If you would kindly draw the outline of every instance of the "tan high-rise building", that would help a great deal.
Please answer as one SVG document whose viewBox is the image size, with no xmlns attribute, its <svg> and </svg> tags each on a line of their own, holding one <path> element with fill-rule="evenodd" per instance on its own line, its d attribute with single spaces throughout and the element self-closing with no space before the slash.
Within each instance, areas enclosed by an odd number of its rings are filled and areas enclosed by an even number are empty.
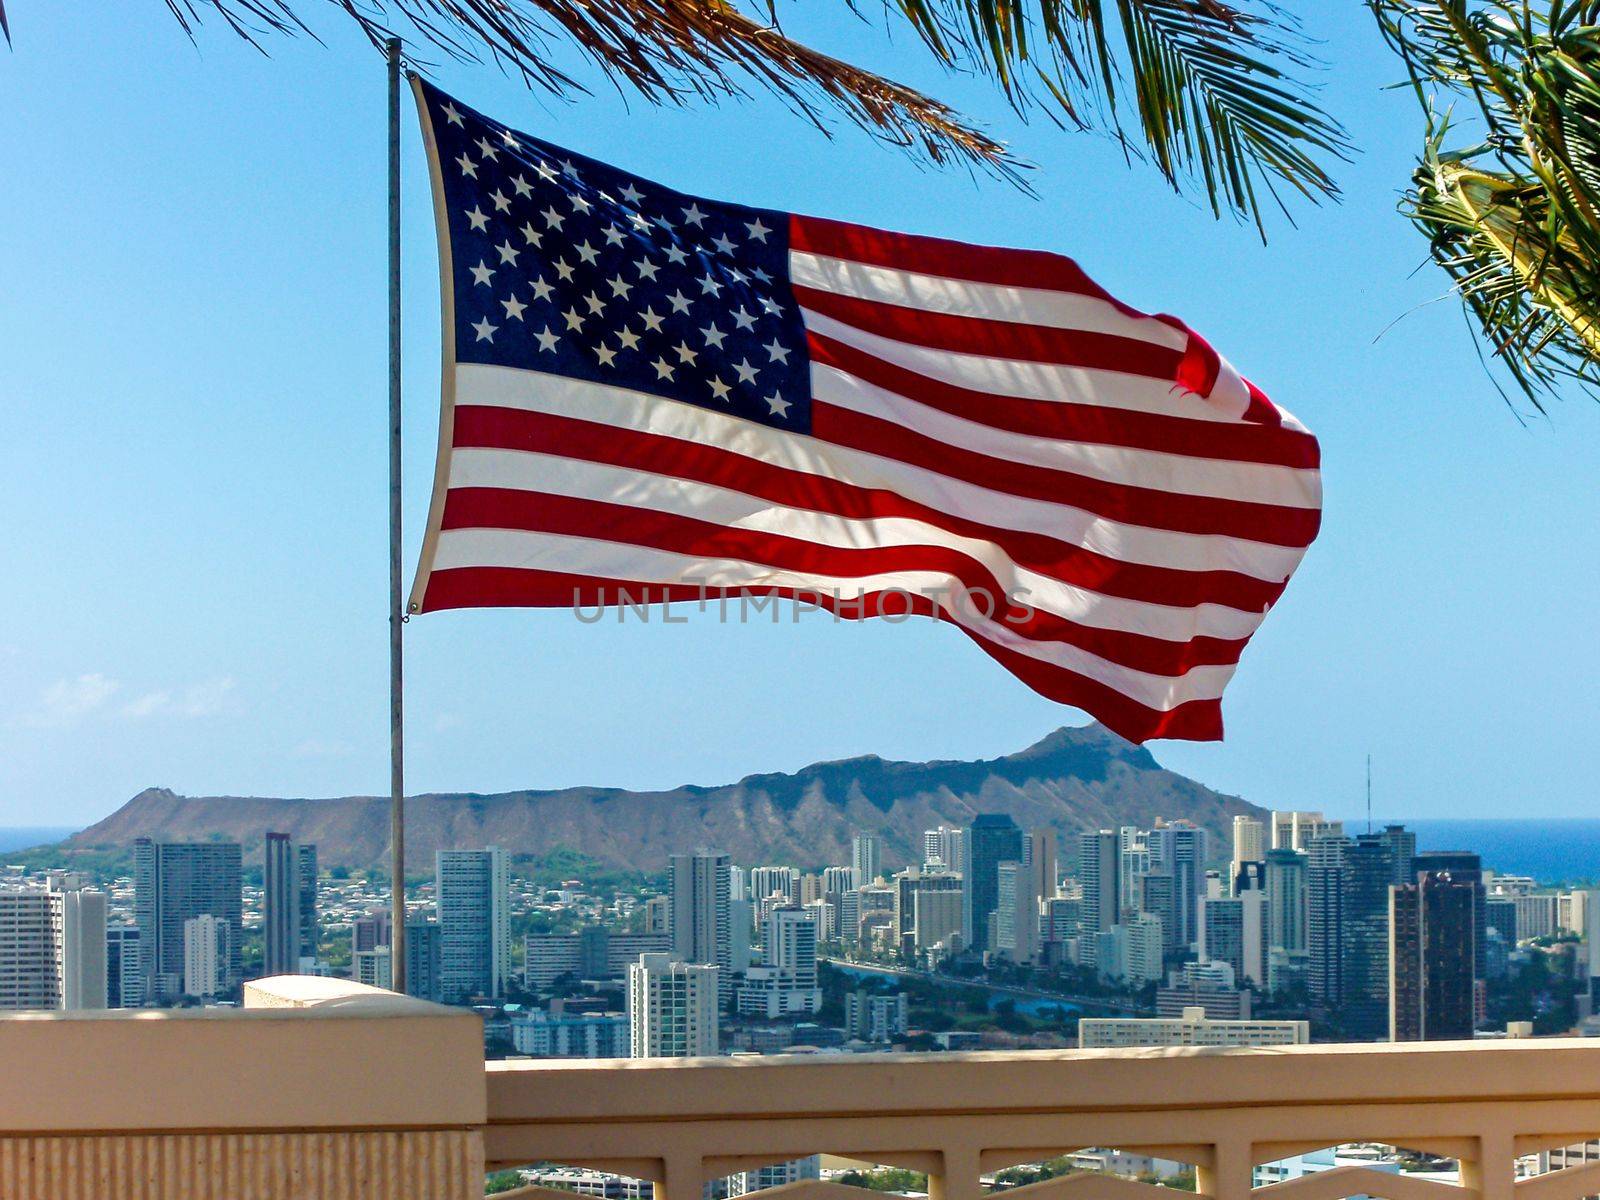
<svg viewBox="0 0 1600 1200">
<path fill-rule="evenodd" d="M 718 1003 L 718 966 L 681 962 L 664 953 L 645 953 L 628 970 L 627 1001 L 631 1057 L 694 1057 L 715 1055 L 719 1052 Z"/>
</svg>

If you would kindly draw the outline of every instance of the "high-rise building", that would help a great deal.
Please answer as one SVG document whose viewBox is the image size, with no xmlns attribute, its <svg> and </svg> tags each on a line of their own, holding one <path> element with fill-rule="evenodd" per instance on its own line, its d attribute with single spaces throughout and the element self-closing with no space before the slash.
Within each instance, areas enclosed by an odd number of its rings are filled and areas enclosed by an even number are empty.
<svg viewBox="0 0 1600 1200">
<path fill-rule="evenodd" d="M 863 832 L 855 834 L 852 844 L 852 868 L 856 886 L 861 887 L 873 883 L 882 874 L 882 838 L 876 834 Z"/>
<path fill-rule="evenodd" d="M 1393 872 L 1391 845 L 1379 834 L 1360 834 L 1349 849 L 1342 897 L 1341 1022 L 1347 1035 L 1354 1040 L 1376 1040 L 1386 1036 L 1388 1020 L 1389 894 Z"/>
<path fill-rule="evenodd" d="M 364 915 L 354 918 L 351 925 L 352 953 L 359 953 L 391 944 L 392 914 L 388 908 L 374 908 Z"/>
<path fill-rule="evenodd" d="M 1427 872 L 1438 874 L 1448 872 L 1454 881 L 1471 887 L 1473 895 L 1474 940 L 1473 945 L 1473 978 L 1480 981 L 1484 976 L 1482 965 L 1486 956 L 1487 914 L 1486 909 L 1487 895 L 1481 858 L 1477 853 L 1462 851 L 1427 851 L 1413 854 L 1403 875 L 1403 882 L 1412 882 Z M 1400 843 L 1395 849 L 1404 849 L 1404 843 Z M 1414 835 L 1409 844 L 1414 847 L 1415 841 Z"/>
<path fill-rule="evenodd" d="M 1186 1007 L 1179 1018 L 1081 1018 L 1079 1025 L 1080 1046 L 1085 1049 L 1157 1046 L 1278 1046 L 1310 1043 L 1309 1022 L 1301 1020 L 1217 1020 L 1208 1018 L 1204 1006 Z"/>
<path fill-rule="evenodd" d="M 1164 871 L 1172 876 L 1175 932 L 1168 935 L 1169 942 L 1182 950 L 1191 949 L 1198 941 L 1198 909 L 1205 892 L 1205 869 L 1208 856 L 1208 835 L 1206 830 L 1185 819 L 1158 826 L 1149 832 L 1150 869 Z"/>
<path fill-rule="evenodd" d="M 1119 888 L 1115 912 L 1112 917 L 1112 923 L 1126 919 L 1142 910 L 1144 891 L 1143 880 L 1151 867 L 1148 831 L 1132 826 L 1123 826 L 1117 831 L 1118 845 L 1118 868 L 1117 875 Z"/>
<path fill-rule="evenodd" d="M 919 953 L 943 945 L 949 946 L 953 937 L 961 935 L 963 899 L 960 887 L 953 890 L 919 890 L 913 893 L 913 949 Z"/>
<path fill-rule="evenodd" d="M 1119 834 L 1114 829 L 1082 833 L 1079 838 L 1078 880 L 1082 890 L 1081 905 L 1081 920 L 1083 932 L 1089 935 L 1107 931 L 1118 922 L 1121 914 L 1121 890 L 1119 880 L 1121 857 Z"/>
<path fill-rule="evenodd" d="M 1267 848 L 1265 826 L 1260 820 L 1241 814 L 1234 816 L 1232 827 L 1232 855 L 1229 874 L 1230 883 L 1241 873 L 1243 863 L 1264 861 Z"/>
<path fill-rule="evenodd" d="M 351 964 L 352 978 L 356 983 L 392 991 L 392 944 L 353 952 Z"/>
<path fill-rule="evenodd" d="M 1141 913 L 1131 919 L 1095 936 L 1095 963 L 1102 978 L 1114 981 L 1118 980 L 1135 987 L 1159 980 L 1162 976 L 1164 949 L 1162 923 L 1155 914 Z"/>
<path fill-rule="evenodd" d="M 510 945 L 506 867 L 503 849 L 491 847 L 481 850 L 443 850 L 436 852 L 436 885 L 441 957 L 440 976 L 441 994 L 446 1001 L 457 1003 L 476 997 L 501 998 L 510 973 Z"/>
<path fill-rule="evenodd" d="M 716 966 L 721 971 L 714 980 L 724 1005 L 732 994 L 734 953 L 732 903 L 730 893 L 729 855 L 701 851 L 694 854 L 671 855 L 669 861 L 671 912 L 672 953 L 681 961 Z M 757 869 L 750 872 L 753 885 Z"/>
<path fill-rule="evenodd" d="M 315 844 L 300 843 L 297 847 L 297 858 L 296 862 L 299 887 L 299 953 L 302 960 L 317 960 L 319 948 L 318 892 L 318 865 L 317 848 Z"/>
<path fill-rule="evenodd" d="M 854 871 L 852 867 L 840 866 L 828 866 L 823 869 L 822 876 L 822 889 L 824 896 L 853 890 L 854 886 Z"/>
<path fill-rule="evenodd" d="M 776 1019 L 793 1014 L 817 1012 L 821 1008 L 822 994 L 818 984 L 817 955 L 818 930 L 812 914 L 801 908 L 781 908 L 771 912 L 763 924 L 761 965 L 749 968 L 738 990 L 737 1003 L 740 1014 Z"/>
<path fill-rule="evenodd" d="M 797 902 L 799 871 L 791 867 L 779 866 L 754 867 L 748 872 L 749 886 L 749 899 L 758 906 L 776 897 L 784 904 Z M 729 866 L 730 877 L 729 892 L 732 899 L 741 899 L 732 885 L 732 874 L 737 868 Z"/>
<path fill-rule="evenodd" d="M 1232 969 L 1236 980 L 1264 987 L 1267 982 L 1267 950 L 1266 933 L 1267 893 L 1263 890 L 1251 890 L 1232 897 L 1207 898 L 1203 906 L 1202 935 L 1200 958 L 1201 963 L 1226 962 Z"/>
<path fill-rule="evenodd" d="M 1475 941 L 1475 888 L 1479 881 L 1454 879 L 1450 872 L 1423 871 L 1415 882 L 1390 886 L 1389 1023 L 1390 1041 L 1471 1039 L 1475 1023 L 1474 949 Z"/>
<path fill-rule="evenodd" d="M 1059 871 L 1057 837 L 1055 831 L 1050 829 L 1036 829 L 1026 834 L 1023 840 L 1023 854 L 1022 861 L 1031 873 L 1031 886 L 1038 900 L 1056 895 L 1059 884 Z"/>
<path fill-rule="evenodd" d="M 1179 898 L 1173 875 L 1164 870 L 1147 870 L 1141 878 L 1139 893 L 1132 910 L 1124 910 L 1123 921 L 1129 920 L 1138 913 L 1148 913 L 1161 919 L 1165 952 L 1169 953 L 1182 949 L 1178 940 L 1180 932 L 1178 916 Z"/>
<path fill-rule="evenodd" d="M 137 1008 L 143 1005 L 143 976 L 139 942 L 140 932 L 137 925 L 108 925 L 106 932 L 106 984 L 108 1008 Z"/>
<path fill-rule="evenodd" d="M 903 956 L 913 956 L 917 946 L 915 897 L 924 892 L 948 892 L 959 897 L 962 889 L 961 877 L 940 867 L 926 873 L 913 865 L 893 877 L 895 925 L 899 940 L 899 949 Z"/>
<path fill-rule="evenodd" d="M 228 964 L 232 956 L 232 924 L 226 920 L 209 913 L 202 913 L 183 922 L 184 994 L 202 999 L 211 999 L 226 993 L 231 987 Z"/>
<path fill-rule="evenodd" d="M 272 976 L 298 973 L 300 966 L 302 935 L 300 916 L 301 887 L 298 848 L 287 833 L 267 832 L 264 845 L 264 884 L 263 975 Z"/>
<path fill-rule="evenodd" d="M 997 902 L 995 912 L 995 937 L 992 949 L 1018 963 L 1033 962 L 1039 955 L 1039 897 L 1031 867 L 1019 861 L 1005 861 L 997 865 Z"/>
<path fill-rule="evenodd" d="M 106 895 L 82 888 L 79 876 L 56 875 L 45 889 L 0 890 L 0 1009 L 65 1009 L 70 1011 L 106 1008 Z"/>
<path fill-rule="evenodd" d="M 1379 835 L 1388 847 L 1394 866 L 1393 884 L 1411 883 L 1415 881 L 1414 861 L 1417 856 L 1417 835 L 1398 823 L 1385 826 Z"/>
<path fill-rule="evenodd" d="M 437 1002 L 443 997 L 441 976 L 442 956 L 442 931 L 439 924 L 420 918 L 409 918 L 406 922 L 405 950 L 406 964 L 406 994 L 421 999 Z"/>
<path fill-rule="evenodd" d="M 1355 844 L 1349 838 L 1328 836 L 1313 840 L 1307 852 L 1308 993 L 1313 1000 L 1331 1009 L 1343 1003 L 1344 894 L 1347 878 L 1347 857 Z"/>
<path fill-rule="evenodd" d="M 563 976 L 591 980 L 625 976 L 627 968 L 643 953 L 671 952 L 672 947 L 670 934 L 614 932 L 597 924 L 571 934 L 528 934 L 524 940 L 525 982 L 529 991 L 546 991 Z"/>
<path fill-rule="evenodd" d="M 862 990 L 845 994 L 845 1032 L 849 1038 L 871 1043 L 885 1043 L 905 1034 L 909 1026 L 909 1007 L 907 995 L 903 992 L 881 995 Z"/>
<path fill-rule="evenodd" d="M 1268 907 L 1268 946 L 1294 953 L 1307 952 L 1309 947 L 1309 890 L 1307 868 L 1308 854 L 1292 849 L 1279 848 L 1268 851 L 1266 861 L 1266 892 Z"/>
<path fill-rule="evenodd" d="M 627 1010 L 630 1032 L 630 1053 L 632 1057 L 692 1057 L 716 1055 L 719 1048 L 719 968 L 713 965 L 675 961 L 668 954 L 644 954 L 628 971 Z"/>
<path fill-rule="evenodd" d="M 1271 849 L 1289 849 L 1306 851 L 1316 838 L 1328 836 L 1344 836 L 1342 822 L 1327 819 L 1321 812 L 1291 812 L 1272 812 Z"/>
<path fill-rule="evenodd" d="M 147 837 L 135 841 L 135 914 L 144 968 L 144 994 L 147 1001 L 169 1002 L 185 992 L 184 922 L 208 914 L 229 926 L 225 939 L 227 962 L 217 996 L 237 988 L 242 978 L 242 909 L 241 890 L 242 856 L 240 844 L 223 842 L 185 843 L 158 843 Z"/>
<path fill-rule="evenodd" d="M 963 839 L 963 931 L 968 947 L 980 951 L 990 949 L 989 932 L 990 920 L 998 905 L 999 864 L 1004 861 L 1022 861 L 1022 832 L 1008 814 L 986 813 L 975 816 Z"/>
</svg>

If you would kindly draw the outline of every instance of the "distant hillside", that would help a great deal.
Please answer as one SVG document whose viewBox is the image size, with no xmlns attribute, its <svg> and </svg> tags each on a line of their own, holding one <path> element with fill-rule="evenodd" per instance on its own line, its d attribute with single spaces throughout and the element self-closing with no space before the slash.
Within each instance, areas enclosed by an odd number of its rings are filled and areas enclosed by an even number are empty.
<svg viewBox="0 0 1600 1200">
<path fill-rule="evenodd" d="M 429 870 L 436 849 L 499 845 L 514 853 L 542 855 L 561 849 L 578 850 L 610 867 L 660 870 L 671 852 L 714 846 L 746 864 L 769 862 L 811 866 L 848 861 L 851 834 L 863 829 L 884 835 L 887 866 L 919 858 L 921 831 L 941 824 L 965 824 L 977 812 L 1006 812 L 1025 828 L 1054 827 L 1064 836 L 1086 829 L 1187 818 L 1212 830 L 1214 858 L 1225 858 L 1234 814 L 1263 815 L 1263 810 L 1162 768 L 1148 751 L 1095 725 L 1060 729 L 1019 753 L 984 761 L 894 762 L 872 756 L 815 764 L 792 774 L 763 774 L 718 787 L 683 786 L 670 791 L 642 792 L 587 787 L 493 794 L 445 793 L 412 797 L 407 806 L 407 868 Z M 110 816 L 64 842 L 65 851 L 125 846 L 141 835 L 170 840 L 236 839 L 257 855 L 266 830 L 284 831 L 318 846 L 322 865 L 360 867 L 381 863 L 387 851 L 387 798 L 370 797 L 319 799 L 180 796 L 167 789 L 147 789 Z"/>
</svg>

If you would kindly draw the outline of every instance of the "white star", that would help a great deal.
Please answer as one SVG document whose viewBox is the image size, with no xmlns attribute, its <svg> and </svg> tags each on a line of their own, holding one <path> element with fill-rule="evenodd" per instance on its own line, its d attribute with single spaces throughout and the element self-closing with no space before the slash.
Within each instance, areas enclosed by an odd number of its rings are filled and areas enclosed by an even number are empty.
<svg viewBox="0 0 1600 1200">
<path fill-rule="evenodd" d="M 456 161 L 465 175 L 477 178 L 477 166 L 464 151 Z"/>
<path fill-rule="evenodd" d="M 758 218 L 755 222 L 747 223 L 747 228 L 751 239 L 765 243 L 767 238 L 767 234 L 772 231 Z"/>
<path fill-rule="evenodd" d="M 648 229 L 650 225 L 650 221 L 641 214 L 637 212 L 628 213 L 628 218 L 638 229 Z"/>
<path fill-rule="evenodd" d="M 572 202 L 574 211 L 582 213 L 588 213 L 592 206 L 586 197 L 577 192 L 573 192 L 568 194 Z"/>
<path fill-rule="evenodd" d="M 597 192 L 599 197 L 606 205 L 615 205 L 615 199 L 607 191 L 601 190 Z"/>
<path fill-rule="evenodd" d="M 741 383 L 754 383 L 757 376 L 757 369 L 750 364 L 746 358 L 734 367 Z"/>
<path fill-rule="evenodd" d="M 510 198 L 504 195 L 502 189 L 498 189 L 490 197 L 497 211 L 502 213 L 508 211 L 511 204 Z"/>
<path fill-rule="evenodd" d="M 559 340 L 558 336 L 546 326 L 542 331 L 534 335 L 535 339 L 540 343 L 541 351 L 556 353 L 557 344 Z"/>
<path fill-rule="evenodd" d="M 562 281 L 571 281 L 574 273 L 574 267 L 563 259 L 554 264 L 556 270 Z"/>
<path fill-rule="evenodd" d="M 718 377 L 708 381 L 715 400 L 726 402 L 732 388 Z"/>
<path fill-rule="evenodd" d="M 708 348 L 713 347 L 721 349 L 727 335 L 718 329 L 713 323 L 702 330 L 705 342 Z"/>
<path fill-rule="evenodd" d="M 622 199 L 633 205 L 637 206 L 642 198 L 642 193 L 639 192 L 631 181 L 626 186 L 619 190 L 619 194 Z"/>
<path fill-rule="evenodd" d="M 571 308 L 563 316 L 567 326 L 570 331 L 576 331 L 580 329 L 585 315 L 580 313 L 575 308 Z"/>
<path fill-rule="evenodd" d="M 505 144 L 515 149 L 520 149 L 520 142 L 508 128 L 507 130 L 502 131 L 502 137 Z"/>
<path fill-rule="evenodd" d="M 673 226 L 669 218 L 663 214 L 652 219 L 652 222 L 667 234 L 672 234 Z"/>
<path fill-rule="evenodd" d="M 755 322 L 755 317 L 751 314 L 743 307 L 735 311 L 733 315 L 736 324 L 739 329 L 744 330 L 753 329 Z"/>
<path fill-rule="evenodd" d="M 707 214 L 698 209 L 697 204 L 692 203 L 690 207 L 683 212 L 683 218 L 686 223 L 701 227 Z"/>
<path fill-rule="evenodd" d="M 534 228 L 531 222 L 526 222 L 520 231 L 530 246 L 538 246 L 542 245 L 542 234 Z"/>
<path fill-rule="evenodd" d="M 625 239 L 623 231 L 613 224 L 606 228 L 604 235 L 608 243 L 612 245 L 621 245 Z"/>
<path fill-rule="evenodd" d="M 713 275 L 708 272 L 699 282 L 702 289 L 702 294 L 710 294 L 715 295 L 720 293 L 722 285 Z"/>
<path fill-rule="evenodd" d="M 477 231 L 486 231 L 489 217 L 481 211 L 481 205 L 466 214 L 472 230 Z"/>
<path fill-rule="evenodd" d="M 462 116 L 459 110 L 455 108 L 452 102 L 447 102 L 443 105 L 442 109 L 449 123 L 464 127 Z"/>
<path fill-rule="evenodd" d="M 666 359 L 662 357 L 652 364 L 658 375 L 658 378 L 662 380 L 669 380 L 673 378 L 674 366 L 668 363 Z"/>
<path fill-rule="evenodd" d="M 523 176 L 519 175 L 517 179 L 513 181 L 513 187 L 519 197 L 526 197 L 531 195 L 533 191 L 533 185 Z"/>
<path fill-rule="evenodd" d="M 674 313 L 687 313 L 690 308 L 690 301 L 682 294 L 681 289 L 676 291 L 672 296 L 667 297 L 668 303 L 672 306 Z"/>
<path fill-rule="evenodd" d="M 646 259 L 639 262 L 638 267 L 641 280 L 656 280 L 659 268 L 655 265 Z"/>
<path fill-rule="evenodd" d="M 676 265 L 681 265 L 687 260 L 687 253 L 675 244 L 669 244 L 665 249 L 665 254 L 672 263 Z"/>
<path fill-rule="evenodd" d="M 485 138 L 481 138 L 475 143 L 486 161 L 497 157 L 497 152 L 494 146 Z"/>
<path fill-rule="evenodd" d="M 474 279 L 475 285 L 489 285 L 490 283 L 493 269 L 488 266 L 486 262 L 481 260 L 478 266 L 470 269 Z"/>
<path fill-rule="evenodd" d="M 748 278 L 744 272 L 736 267 L 727 267 L 727 274 L 738 284 L 742 285 L 746 283 Z"/>
<path fill-rule="evenodd" d="M 518 301 L 514 294 L 511 297 L 501 302 L 506 311 L 507 319 L 522 320 L 522 314 L 528 305 Z"/>
<path fill-rule="evenodd" d="M 767 313 L 775 315 L 780 314 L 782 310 L 780 306 L 768 296 L 761 296 L 758 298 L 760 303 Z"/>
<path fill-rule="evenodd" d="M 618 332 L 618 339 L 623 349 L 630 350 L 636 349 L 640 341 L 640 336 L 636 334 L 624 327 Z"/>
<path fill-rule="evenodd" d="M 787 417 L 789 408 L 792 402 L 784 399 L 775 391 L 772 395 L 766 398 L 766 402 L 769 406 L 771 415 L 781 417 Z"/>
<path fill-rule="evenodd" d="M 601 366 L 612 367 L 614 364 L 614 360 L 618 351 L 607 347 L 602 344 L 595 347 L 595 354 Z"/>
<path fill-rule="evenodd" d="M 547 300 L 554 290 L 542 277 L 536 277 L 531 283 L 533 294 L 536 300 L 541 301 Z"/>
<path fill-rule="evenodd" d="M 725 255 L 731 255 L 734 251 L 735 247 L 734 243 L 724 234 L 713 240 L 712 244 L 717 248 L 719 252 Z"/>
<path fill-rule="evenodd" d="M 754 268 L 751 271 L 752 276 L 763 283 L 767 283 L 771 281 L 771 276 L 764 269 Z"/>
<path fill-rule="evenodd" d="M 788 347 L 782 345 L 775 337 L 771 342 L 764 347 L 769 353 L 770 359 L 775 362 L 786 363 L 790 351 Z"/>
<path fill-rule="evenodd" d="M 680 363 L 687 364 L 691 364 L 696 361 L 698 352 L 689 346 L 685 342 L 681 342 L 675 347 L 675 351 L 679 358 Z"/>
<path fill-rule="evenodd" d="M 547 222 L 547 226 L 552 229 L 560 229 L 564 220 L 563 214 L 557 212 L 552 205 L 542 213 Z"/>
<path fill-rule="evenodd" d="M 535 168 L 536 172 L 540 175 L 543 180 L 547 182 L 555 180 L 557 176 L 557 172 L 547 163 L 541 160 Z"/>
<path fill-rule="evenodd" d="M 563 174 L 569 178 L 575 180 L 579 179 L 579 174 L 575 165 L 570 160 L 563 160 L 561 164 Z"/>
<path fill-rule="evenodd" d="M 633 285 L 623 278 L 619 274 L 608 281 L 614 297 L 619 298 L 626 297 L 631 291 Z"/>
<path fill-rule="evenodd" d="M 517 256 L 517 251 L 507 239 L 498 246 L 496 248 L 500 256 L 502 264 L 510 264 L 515 263 Z"/>
<path fill-rule="evenodd" d="M 492 341 L 494 333 L 498 330 L 498 326 L 492 325 L 486 317 L 471 326 L 477 334 L 477 341 Z"/>
<path fill-rule="evenodd" d="M 582 261 L 587 264 L 593 264 L 597 262 L 598 256 L 598 250 L 585 240 L 576 246 L 575 248 Z"/>
<path fill-rule="evenodd" d="M 604 306 L 604 302 L 596 293 L 592 292 L 584 299 L 591 313 L 598 316 L 603 310 Z"/>
<path fill-rule="evenodd" d="M 663 318 L 655 313 L 652 306 L 645 309 L 641 315 L 647 332 L 661 331 Z"/>
</svg>

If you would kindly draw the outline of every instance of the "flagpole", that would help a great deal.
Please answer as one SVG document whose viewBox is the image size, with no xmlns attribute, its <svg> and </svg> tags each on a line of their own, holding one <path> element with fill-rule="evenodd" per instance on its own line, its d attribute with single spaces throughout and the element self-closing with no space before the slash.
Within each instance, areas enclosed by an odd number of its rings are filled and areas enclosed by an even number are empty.
<svg viewBox="0 0 1600 1200">
<path fill-rule="evenodd" d="M 385 41 L 388 73 L 388 227 L 389 305 L 389 576 L 390 675 L 391 928 L 390 949 L 391 987 L 395 992 L 406 993 L 406 934 L 404 829 L 403 620 L 401 549 L 401 425 L 400 107 L 401 39 L 392 36 Z"/>
</svg>

